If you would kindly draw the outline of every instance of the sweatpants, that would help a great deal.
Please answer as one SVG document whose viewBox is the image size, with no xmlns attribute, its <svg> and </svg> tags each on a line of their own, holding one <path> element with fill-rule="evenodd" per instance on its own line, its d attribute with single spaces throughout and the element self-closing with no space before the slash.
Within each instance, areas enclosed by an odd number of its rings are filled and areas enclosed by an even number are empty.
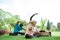
<svg viewBox="0 0 60 40">
<path fill-rule="evenodd" d="M 24 35 L 26 33 L 20 32 L 17 32 L 13 33 L 9 33 L 9 35 L 15 36 L 19 34 Z"/>
</svg>

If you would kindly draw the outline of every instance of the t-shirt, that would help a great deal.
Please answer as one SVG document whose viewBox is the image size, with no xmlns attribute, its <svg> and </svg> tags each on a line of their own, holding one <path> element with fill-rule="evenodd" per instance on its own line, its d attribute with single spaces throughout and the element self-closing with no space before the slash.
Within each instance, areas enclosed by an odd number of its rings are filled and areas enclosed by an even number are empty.
<svg viewBox="0 0 60 40">
<path fill-rule="evenodd" d="M 27 25 L 29 26 L 27 26 L 25 34 L 33 35 L 32 27 L 34 27 L 30 24 Z"/>
<path fill-rule="evenodd" d="M 40 31 L 37 27 L 33 27 L 32 30 L 34 32 L 39 32 Z"/>
<path fill-rule="evenodd" d="M 22 26 L 21 28 L 19 24 L 16 24 L 14 28 L 14 33 L 17 32 L 19 32 L 24 29 Z"/>
</svg>

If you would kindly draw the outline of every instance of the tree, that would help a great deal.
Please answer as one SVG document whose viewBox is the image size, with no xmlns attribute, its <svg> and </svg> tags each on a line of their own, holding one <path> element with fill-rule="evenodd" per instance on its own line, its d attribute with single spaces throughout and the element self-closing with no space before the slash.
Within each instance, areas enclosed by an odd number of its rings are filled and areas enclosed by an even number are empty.
<svg viewBox="0 0 60 40">
<path fill-rule="evenodd" d="M 42 20 L 44 19 L 41 19 L 41 27 L 42 29 L 40 30 L 44 30 L 45 22 L 46 24 L 46 19 Z"/>
<path fill-rule="evenodd" d="M 6 29 L 6 26 L 4 25 L 7 25 L 5 21 L 6 18 L 12 18 L 13 16 L 11 13 L 7 12 L 3 11 L 5 10 L 0 9 L 0 29 Z M 8 27 L 9 27 L 9 26 L 8 25 Z"/>
<path fill-rule="evenodd" d="M 57 31 L 57 27 L 54 25 L 52 25 L 51 30 L 52 31 Z"/>
<path fill-rule="evenodd" d="M 60 23 L 57 23 L 57 27 L 59 31 L 60 29 Z"/>
<path fill-rule="evenodd" d="M 47 30 L 50 30 L 51 29 L 50 25 L 51 27 L 51 24 L 48 19 L 47 26 Z"/>
<path fill-rule="evenodd" d="M 1 9 L 0 10 L 0 20 L 2 20 L 2 21 L 5 25 L 5 20 L 4 22 L 5 18 L 11 18 L 12 16 L 12 14 L 8 12 L 6 12 Z"/>
<path fill-rule="evenodd" d="M 27 26 L 28 23 L 24 20 L 22 20 L 19 22 L 24 24 L 24 26 Z"/>
<path fill-rule="evenodd" d="M 14 17 L 19 20 L 20 20 L 20 16 L 19 15 L 15 15 Z"/>
</svg>

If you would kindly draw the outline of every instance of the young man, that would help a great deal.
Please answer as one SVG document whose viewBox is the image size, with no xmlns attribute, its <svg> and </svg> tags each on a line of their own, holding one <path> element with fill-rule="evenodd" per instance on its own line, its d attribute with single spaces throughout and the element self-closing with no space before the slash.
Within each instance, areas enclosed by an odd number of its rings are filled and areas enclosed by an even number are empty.
<svg viewBox="0 0 60 40">
<path fill-rule="evenodd" d="M 24 24 L 19 24 L 21 25 L 16 25 L 14 29 L 14 34 L 17 34 L 15 35 L 19 34 L 24 35 L 24 33 L 20 32 L 20 31 L 24 30 L 23 25 Z"/>
<path fill-rule="evenodd" d="M 14 35 L 14 36 L 19 34 L 23 35 L 26 34 L 19 31 L 24 30 L 22 22 L 19 26 L 19 20 L 16 25 L 14 27 L 14 32 L 9 34 L 10 35 Z"/>
</svg>

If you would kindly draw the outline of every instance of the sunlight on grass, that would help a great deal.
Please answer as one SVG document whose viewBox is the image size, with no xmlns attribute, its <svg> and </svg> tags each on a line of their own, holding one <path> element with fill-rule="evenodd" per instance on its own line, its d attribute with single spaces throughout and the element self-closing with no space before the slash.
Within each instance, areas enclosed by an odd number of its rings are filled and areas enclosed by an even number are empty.
<svg viewBox="0 0 60 40">
<path fill-rule="evenodd" d="M 0 36 L 0 40 L 60 40 L 60 36 L 56 36 L 48 37 L 39 37 L 35 38 L 27 39 L 23 36 L 19 35 L 21 36 L 10 36 L 7 34 Z"/>
<path fill-rule="evenodd" d="M 51 32 L 52 34 L 52 36 L 60 36 L 60 32 Z"/>
</svg>

